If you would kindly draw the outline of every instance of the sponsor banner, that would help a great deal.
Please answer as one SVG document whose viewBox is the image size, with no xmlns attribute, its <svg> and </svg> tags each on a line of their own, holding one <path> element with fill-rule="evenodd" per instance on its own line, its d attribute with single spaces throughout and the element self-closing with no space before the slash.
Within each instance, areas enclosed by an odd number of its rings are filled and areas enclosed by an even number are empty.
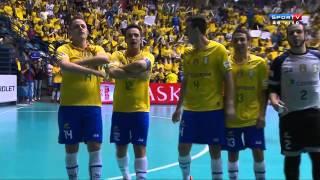
<svg viewBox="0 0 320 180">
<path fill-rule="evenodd" d="M 15 75 L 0 75 L 0 103 L 8 102 L 12 102 L 17 101 L 17 76 Z"/>
<path fill-rule="evenodd" d="M 180 84 L 178 83 L 150 83 L 149 91 L 150 99 L 151 104 L 157 104 L 168 105 L 173 104 L 171 105 L 177 104 L 178 100 L 179 100 L 180 90 Z M 110 104 L 113 102 L 114 84 L 110 83 L 102 83 L 100 87 L 101 98 L 103 104 Z"/>
<path fill-rule="evenodd" d="M 115 85 L 111 83 L 107 83 L 103 82 L 105 83 L 101 83 L 100 88 L 101 99 L 103 104 L 112 104 L 113 100 L 114 86 Z"/>
<path fill-rule="evenodd" d="M 176 83 L 150 83 L 149 92 L 151 104 L 161 104 L 166 105 L 173 104 L 177 104 L 179 99 L 180 91 L 180 84 Z"/>
</svg>

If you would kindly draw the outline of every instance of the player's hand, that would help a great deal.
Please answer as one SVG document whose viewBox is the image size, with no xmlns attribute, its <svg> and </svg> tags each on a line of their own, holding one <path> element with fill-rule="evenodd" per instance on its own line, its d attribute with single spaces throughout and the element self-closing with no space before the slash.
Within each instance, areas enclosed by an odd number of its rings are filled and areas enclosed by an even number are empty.
<svg viewBox="0 0 320 180">
<path fill-rule="evenodd" d="M 284 102 L 283 102 L 278 98 L 271 98 L 270 100 L 271 104 L 276 111 L 281 114 L 281 113 L 289 111 L 288 110 L 288 108 L 286 107 Z"/>
<path fill-rule="evenodd" d="M 181 118 L 181 108 L 177 108 L 179 109 L 176 109 L 172 116 L 172 122 L 175 123 L 179 122 Z"/>
<path fill-rule="evenodd" d="M 265 118 L 263 117 L 259 117 L 256 123 L 256 128 L 261 129 L 259 128 L 264 128 L 265 126 Z"/>
<path fill-rule="evenodd" d="M 94 75 L 99 76 L 97 77 L 105 78 L 107 74 L 105 74 L 107 73 L 103 71 L 99 71 L 95 70 L 94 73 Z"/>
</svg>

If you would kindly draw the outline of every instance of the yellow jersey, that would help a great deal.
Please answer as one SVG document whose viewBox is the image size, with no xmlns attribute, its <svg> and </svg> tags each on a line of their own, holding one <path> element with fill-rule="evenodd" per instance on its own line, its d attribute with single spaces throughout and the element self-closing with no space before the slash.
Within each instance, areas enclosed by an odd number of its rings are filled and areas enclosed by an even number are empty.
<svg viewBox="0 0 320 180">
<path fill-rule="evenodd" d="M 61 106 L 101 106 L 100 87 L 101 78 L 91 74 L 82 74 L 65 71 L 63 71 L 62 75 L 61 98 Z M 74 62 L 90 57 L 97 55 L 98 52 L 100 54 L 105 53 L 104 49 L 100 46 L 88 45 L 88 47 L 84 49 L 79 48 L 74 46 L 70 43 L 60 46 L 57 50 L 58 54 L 62 53 L 68 56 L 70 62 Z"/>
<path fill-rule="evenodd" d="M 129 78 L 125 79 L 115 79 L 115 87 L 113 101 L 113 112 L 150 112 L 149 86 L 150 76 L 148 78 L 144 79 Z M 139 60 L 145 59 L 149 59 L 151 63 L 150 74 L 154 63 L 154 56 L 150 53 L 141 51 L 139 54 L 133 57 L 126 57 L 125 52 L 117 51 L 112 54 L 111 61 L 117 62 L 122 65 L 126 65 Z"/>
<path fill-rule="evenodd" d="M 52 69 L 54 77 L 53 78 L 53 82 L 56 83 L 61 83 L 62 81 L 62 75 L 60 67 L 56 66 L 53 66 L 53 71 Z"/>
<path fill-rule="evenodd" d="M 237 119 L 228 121 L 226 121 L 227 128 L 234 128 L 251 126 L 255 125 L 258 117 L 263 106 L 261 100 L 262 96 L 261 95 L 262 91 L 267 89 L 268 75 L 268 68 L 267 61 L 260 57 L 249 54 L 249 60 L 245 63 L 240 65 L 235 63 L 232 54 L 230 57 L 232 65 L 232 69 L 235 89 L 235 103 L 236 115 Z"/>
<path fill-rule="evenodd" d="M 211 40 L 204 50 L 192 50 L 183 55 L 183 64 L 184 78 L 187 80 L 186 85 L 184 97 L 183 104 L 185 110 L 196 111 L 205 111 L 218 110 L 224 108 L 223 95 L 223 88 L 224 80 L 226 72 L 231 70 L 231 66 L 229 61 L 226 48 L 221 44 Z"/>
</svg>

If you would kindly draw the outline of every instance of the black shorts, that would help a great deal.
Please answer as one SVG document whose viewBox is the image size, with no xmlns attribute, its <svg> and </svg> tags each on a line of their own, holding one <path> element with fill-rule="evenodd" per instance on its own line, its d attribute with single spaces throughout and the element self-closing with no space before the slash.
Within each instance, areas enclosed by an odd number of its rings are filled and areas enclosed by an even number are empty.
<svg viewBox="0 0 320 180">
<path fill-rule="evenodd" d="M 320 152 L 320 109 L 306 109 L 304 110 L 291 112 L 288 114 L 280 118 L 279 126 L 280 128 L 280 132 L 281 154 L 288 156 L 296 156 L 303 152 Z"/>
</svg>

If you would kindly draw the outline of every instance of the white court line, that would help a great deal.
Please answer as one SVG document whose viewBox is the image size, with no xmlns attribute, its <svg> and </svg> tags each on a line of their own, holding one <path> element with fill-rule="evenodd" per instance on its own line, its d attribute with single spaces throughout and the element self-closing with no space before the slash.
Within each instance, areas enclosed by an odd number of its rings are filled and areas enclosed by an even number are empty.
<svg viewBox="0 0 320 180">
<path fill-rule="evenodd" d="M 9 109 L 11 110 L 5 110 L 7 111 L 0 112 L 0 115 L 13 111 L 13 110 L 14 109 Z M 18 107 L 15 109 L 14 110 L 16 110 L 20 109 L 25 108 L 25 106 L 23 107 Z M 26 107 L 27 107 L 27 106 L 26 105 Z"/>
<path fill-rule="evenodd" d="M 56 113 L 59 111 L 20 111 L 18 112 L 31 113 L 37 112 L 38 114 L 38 112 L 41 113 Z"/>
<path fill-rule="evenodd" d="M 150 172 L 154 172 L 170 168 L 176 166 L 180 165 L 179 164 L 178 162 L 176 162 L 166 165 L 162 166 L 147 170 L 148 174 Z M 208 152 L 209 150 L 208 146 L 205 146 L 205 148 L 203 150 L 196 154 L 191 157 L 192 160 L 196 159 L 202 156 Z M 117 180 L 122 179 L 122 176 L 119 176 L 115 177 L 107 178 L 104 180 Z M 159 118 L 164 119 L 172 119 L 167 117 L 153 116 L 151 115 L 151 117 Z M 132 177 L 137 176 L 135 175 L 137 174 L 133 173 L 129 175 Z M 111 113 L 107 113 L 105 114 L 109 114 Z"/>
<path fill-rule="evenodd" d="M 162 166 L 147 170 L 148 173 L 153 172 L 154 172 L 170 168 L 176 166 L 177 166 L 180 164 L 177 162 Z M 204 146 L 206 147 L 201 151 L 195 155 L 191 157 L 192 160 L 196 159 L 202 156 L 208 152 L 209 150 L 208 146 Z M 116 177 L 106 178 L 106 180 L 115 180 L 122 179 L 122 176 L 118 176 Z M 20 111 L 23 112 L 58 112 L 56 111 Z M 159 118 L 164 119 L 172 119 L 167 117 L 153 116 L 151 115 L 151 117 Z M 8 112 L 13 111 L 11 109 L 3 112 L 0 112 L 0 115 L 4 114 Z M 29 106 L 24 106 L 22 107 L 17 107 L 16 110 L 24 108 Z M 135 173 L 133 173 L 129 175 L 132 177 L 136 176 L 135 175 Z M 106 114 L 112 115 L 112 113 L 103 113 Z"/>
<path fill-rule="evenodd" d="M 176 163 L 173 163 L 166 165 L 151 169 L 147 170 L 148 173 L 151 172 L 159 171 L 165 169 L 171 168 L 172 167 L 180 165 L 177 163 L 179 162 L 174 162 Z M 192 160 L 196 159 L 202 156 L 208 152 L 209 150 L 208 146 L 206 145 L 204 149 L 195 155 L 191 157 Z M 122 176 L 119 176 L 115 177 L 107 178 L 104 180 L 115 180 L 122 179 Z M 131 177 L 134 177 L 135 175 L 135 173 L 130 174 Z"/>
<path fill-rule="evenodd" d="M 153 116 L 152 114 L 151 117 L 153 117 L 161 119 L 167 119 L 171 120 L 171 118 L 167 117 Z"/>
<path fill-rule="evenodd" d="M 167 117 L 156 116 L 150 115 L 150 117 L 152 117 L 162 119 L 167 119 L 171 120 L 171 118 Z M 104 115 L 112 115 L 112 113 L 101 113 Z"/>
</svg>

